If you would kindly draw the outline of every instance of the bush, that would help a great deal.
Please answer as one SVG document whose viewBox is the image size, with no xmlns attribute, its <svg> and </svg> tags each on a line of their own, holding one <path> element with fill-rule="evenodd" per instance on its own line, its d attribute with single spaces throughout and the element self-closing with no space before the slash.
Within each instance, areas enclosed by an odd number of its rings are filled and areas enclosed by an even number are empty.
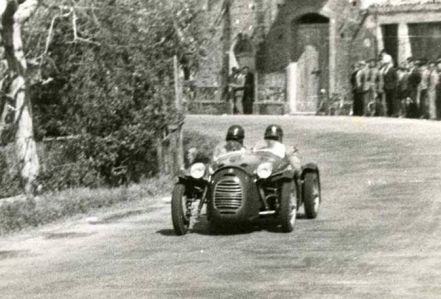
<svg viewBox="0 0 441 299">
<path fill-rule="evenodd" d="M 41 166 L 41 172 L 39 180 L 44 192 L 62 190 L 81 187 L 96 188 L 107 186 L 115 186 L 135 182 L 139 182 L 146 178 L 154 176 L 157 170 L 156 160 L 155 151 L 149 143 L 140 144 L 121 141 L 114 141 L 107 139 L 95 140 L 93 141 L 83 137 L 77 139 L 39 143 L 38 148 Z M 13 146 L 8 146 L 0 149 L 0 198 L 16 196 L 22 192 L 18 175 L 14 165 Z M 184 131 L 184 149 L 186 153 L 192 148 L 197 148 L 199 157 L 211 158 L 215 147 L 219 141 L 213 137 L 190 131 Z M 128 134 L 127 139 L 136 138 Z"/>
<path fill-rule="evenodd" d="M 213 152 L 216 146 L 220 141 L 212 136 L 204 135 L 197 132 L 191 131 L 184 131 L 184 138 L 185 166 L 189 168 L 189 152 L 191 148 L 195 148 L 197 151 L 197 155 L 196 159 L 204 161 L 210 160 L 213 155 Z"/>
<path fill-rule="evenodd" d="M 49 191 L 62 190 L 70 188 L 81 187 L 96 188 L 104 185 L 103 180 L 100 174 L 93 166 L 92 161 L 79 151 L 79 148 L 74 141 L 63 142 L 51 142 L 39 146 L 43 148 L 41 151 L 41 163 L 42 167 L 39 179 L 39 181 L 44 188 L 44 191 Z"/>
<path fill-rule="evenodd" d="M 199 48 L 202 43 L 201 27 L 196 22 L 201 11 L 200 1 L 194 0 L 162 1 L 121 0 L 106 2 L 96 2 L 92 8 L 86 0 L 73 1 L 80 40 L 72 42 L 74 38 L 71 17 L 54 18 L 55 14 L 60 14 L 64 10 L 42 8 L 38 11 L 25 32 L 26 47 L 29 57 L 42 57 L 40 75 L 45 84 L 32 84 L 31 92 L 37 140 L 44 137 L 81 136 L 78 140 L 65 142 L 65 149 L 55 149 L 54 165 L 63 165 L 61 170 L 56 166 L 47 168 L 40 178 L 52 189 L 56 189 L 82 185 L 91 186 L 103 184 L 116 186 L 130 182 L 139 182 L 140 178 L 153 176 L 158 172 L 156 160 L 155 144 L 167 127 L 180 122 L 183 117 L 176 111 L 174 99 L 174 57 L 181 59 L 191 52 L 192 69 L 197 67 Z M 41 41 L 46 40 L 48 29 L 53 25 L 51 43 L 47 45 Z M 72 161 L 63 161 L 64 152 L 73 156 Z M 50 0 L 54 8 L 59 5 L 58 1 Z M 48 55 L 41 55 L 45 50 Z"/>
<path fill-rule="evenodd" d="M 16 195 L 22 192 L 20 184 L 20 180 L 18 174 L 16 170 L 13 153 L 13 148 L 10 146 L 6 147 L 0 147 L 0 198 L 11 197 Z"/>
</svg>

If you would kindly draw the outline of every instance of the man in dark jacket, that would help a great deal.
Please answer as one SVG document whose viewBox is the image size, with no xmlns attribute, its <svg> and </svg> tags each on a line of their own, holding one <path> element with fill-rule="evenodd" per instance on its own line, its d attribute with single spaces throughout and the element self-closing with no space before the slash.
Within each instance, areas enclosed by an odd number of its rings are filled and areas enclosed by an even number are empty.
<svg viewBox="0 0 441 299">
<path fill-rule="evenodd" d="M 421 75 L 421 79 L 420 83 L 418 87 L 419 97 L 419 105 L 420 117 L 426 119 L 430 118 L 429 114 L 428 95 L 428 90 L 430 78 L 430 71 L 428 67 L 428 61 L 426 58 L 422 58 L 421 60 L 420 58 L 420 64 L 418 69 Z"/>
<path fill-rule="evenodd" d="M 242 74 L 243 73 L 245 77 L 245 81 L 243 97 L 243 108 L 244 114 L 251 114 L 253 113 L 254 91 L 254 74 L 250 72 L 250 71 L 249 67 L 245 66 L 242 70 Z"/>
<path fill-rule="evenodd" d="M 352 89 L 353 95 L 353 115 L 356 116 L 360 116 L 363 114 L 362 105 L 362 100 L 360 94 L 358 90 L 357 77 L 359 71 L 360 71 L 358 62 L 353 65 L 353 69 L 351 75 L 350 81 Z"/>
<path fill-rule="evenodd" d="M 383 69 L 384 83 L 384 88 L 387 110 L 387 116 L 398 116 L 399 109 L 399 105 L 397 100 L 397 96 L 398 76 L 396 71 L 392 63 L 387 63 Z"/>
<path fill-rule="evenodd" d="M 439 80 L 437 85 L 436 86 L 436 104 L 435 102 L 436 108 L 436 118 L 439 120 L 441 120 L 441 58 L 438 58 L 437 61 L 437 69 L 439 73 Z"/>
<path fill-rule="evenodd" d="M 409 58 L 408 61 L 409 71 L 408 84 L 409 96 L 411 100 L 408 107 L 408 114 L 407 116 L 411 118 L 415 118 L 419 117 L 418 114 L 418 87 L 421 81 L 421 74 L 416 66 L 417 62 L 419 65 L 419 61 L 415 62 L 413 58 Z"/>
</svg>

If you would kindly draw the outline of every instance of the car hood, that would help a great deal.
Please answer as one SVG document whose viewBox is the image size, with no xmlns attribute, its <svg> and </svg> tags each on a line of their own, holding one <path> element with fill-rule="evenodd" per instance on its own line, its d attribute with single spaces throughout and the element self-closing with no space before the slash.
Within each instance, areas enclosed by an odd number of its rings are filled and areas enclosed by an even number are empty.
<svg viewBox="0 0 441 299">
<path fill-rule="evenodd" d="M 214 163 L 213 168 L 216 171 L 223 168 L 227 167 L 231 167 L 240 168 L 249 174 L 253 174 L 256 170 L 259 165 L 266 162 L 273 164 L 273 172 L 277 172 L 282 170 L 286 168 L 289 164 L 287 160 L 280 157 L 270 152 L 266 151 L 259 151 L 255 152 L 251 151 L 246 151 L 242 152 L 235 152 L 227 154 L 223 157 L 220 158 Z"/>
</svg>

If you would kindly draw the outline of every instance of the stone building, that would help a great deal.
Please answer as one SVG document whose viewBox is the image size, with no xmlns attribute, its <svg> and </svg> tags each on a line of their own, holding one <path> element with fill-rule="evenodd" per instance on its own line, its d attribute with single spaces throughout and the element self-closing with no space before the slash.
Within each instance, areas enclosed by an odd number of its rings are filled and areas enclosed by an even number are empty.
<svg viewBox="0 0 441 299">
<path fill-rule="evenodd" d="M 200 93 L 205 99 L 199 100 L 201 112 L 223 113 L 227 111 L 223 97 L 229 72 L 232 66 L 249 66 L 255 74 L 255 113 L 316 113 L 320 100 L 336 97 L 350 99 L 351 95 L 349 83 L 351 65 L 356 61 L 377 57 L 380 50 L 384 49 L 392 55 L 397 62 L 403 61 L 410 56 L 436 58 L 441 49 L 441 6 L 439 1 L 430 0 L 428 4 L 421 0 L 243 0 L 207 0 L 207 21 L 213 29 L 213 42 L 206 59 L 195 78 L 200 90 L 210 90 L 208 98 L 205 91 Z"/>
<path fill-rule="evenodd" d="M 375 0 L 370 0 L 369 5 L 364 12 L 365 16 L 358 32 L 354 37 L 353 45 L 354 51 L 357 55 L 352 59 L 355 60 L 364 57 L 374 56 L 379 50 L 384 49 L 393 57 L 396 64 L 402 64 L 409 57 L 435 59 L 441 56 L 441 1 L 437 0 Z M 374 44 L 377 46 L 373 48 L 366 47 L 367 44 Z"/>
</svg>

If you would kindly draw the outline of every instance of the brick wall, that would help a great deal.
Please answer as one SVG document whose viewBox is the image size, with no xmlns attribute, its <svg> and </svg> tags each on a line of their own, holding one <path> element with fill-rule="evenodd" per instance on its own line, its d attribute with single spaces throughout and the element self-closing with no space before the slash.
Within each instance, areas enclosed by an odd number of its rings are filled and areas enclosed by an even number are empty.
<svg viewBox="0 0 441 299">
<path fill-rule="evenodd" d="M 208 36 L 209 41 L 205 50 L 205 57 L 203 57 L 198 70 L 195 76 L 195 81 L 198 86 L 209 87 L 220 87 L 220 84 L 222 76 L 223 52 L 223 22 L 214 23 L 219 18 L 222 7 L 223 0 L 211 0 L 203 17 L 203 22 L 208 27 L 210 27 L 209 38 Z"/>
</svg>

